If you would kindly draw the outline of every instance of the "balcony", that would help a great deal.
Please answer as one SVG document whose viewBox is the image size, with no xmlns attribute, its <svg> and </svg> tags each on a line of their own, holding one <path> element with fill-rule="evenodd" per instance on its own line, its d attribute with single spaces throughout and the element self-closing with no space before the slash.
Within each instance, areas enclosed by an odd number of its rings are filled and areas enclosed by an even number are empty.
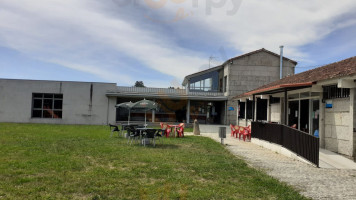
<svg viewBox="0 0 356 200">
<path fill-rule="evenodd" d="M 152 98 L 157 97 L 162 98 L 191 99 L 207 100 L 208 99 L 223 100 L 227 100 L 227 96 L 226 98 L 223 93 L 219 92 L 187 92 L 186 89 L 175 89 L 159 88 L 137 87 L 128 87 L 118 86 L 116 90 L 112 91 L 108 91 L 106 95 L 109 96 L 124 96 L 133 97 Z"/>
</svg>

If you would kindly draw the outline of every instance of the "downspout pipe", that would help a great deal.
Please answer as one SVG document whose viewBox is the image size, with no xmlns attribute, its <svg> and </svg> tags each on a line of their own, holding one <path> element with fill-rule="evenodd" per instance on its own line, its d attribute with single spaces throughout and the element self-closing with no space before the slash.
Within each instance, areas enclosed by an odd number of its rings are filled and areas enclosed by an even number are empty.
<svg viewBox="0 0 356 200">
<path fill-rule="evenodd" d="M 280 46 L 280 79 L 284 78 L 283 77 L 283 50 L 284 46 L 282 46 L 284 45 Z"/>
</svg>

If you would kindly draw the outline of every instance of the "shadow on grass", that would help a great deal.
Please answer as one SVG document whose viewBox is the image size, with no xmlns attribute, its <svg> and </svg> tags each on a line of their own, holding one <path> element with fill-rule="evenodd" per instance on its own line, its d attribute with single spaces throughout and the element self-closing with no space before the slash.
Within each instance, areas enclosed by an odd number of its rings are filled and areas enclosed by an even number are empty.
<svg viewBox="0 0 356 200">
<path fill-rule="evenodd" d="M 130 146 L 134 147 L 145 148 L 160 149 L 178 149 L 182 147 L 180 145 L 172 144 L 157 144 L 157 142 L 155 146 L 152 145 L 154 144 L 146 144 L 146 146 L 139 144 L 133 144 Z M 128 144 L 129 146 L 131 145 L 129 144 Z"/>
</svg>

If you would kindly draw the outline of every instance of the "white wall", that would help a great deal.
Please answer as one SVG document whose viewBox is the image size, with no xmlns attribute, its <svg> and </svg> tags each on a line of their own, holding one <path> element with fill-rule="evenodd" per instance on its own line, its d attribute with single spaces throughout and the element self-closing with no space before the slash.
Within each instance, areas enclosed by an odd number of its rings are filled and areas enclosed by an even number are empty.
<svg viewBox="0 0 356 200">
<path fill-rule="evenodd" d="M 273 122 L 276 122 L 281 123 L 281 104 L 279 103 L 275 103 L 277 104 L 271 104 L 270 109 L 270 117 L 271 115 L 270 119 L 272 119 L 269 121 Z"/>
<path fill-rule="evenodd" d="M 115 110 L 114 105 L 116 104 L 116 100 L 109 100 L 106 96 L 107 90 L 112 90 L 116 88 L 116 84 L 110 83 L 96 83 L 74 82 L 48 81 L 18 80 L 0 79 L 0 122 L 34 123 L 72 124 L 104 124 L 115 121 L 114 115 L 111 110 Z M 32 106 L 32 93 L 56 93 L 63 94 L 63 110 L 62 119 L 49 119 L 31 118 Z M 90 92 L 91 84 L 93 85 L 92 106 L 90 106 Z"/>
<path fill-rule="evenodd" d="M 353 97 L 353 106 L 352 110 L 353 114 L 353 125 L 352 129 L 353 135 L 353 156 L 356 162 L 356 109 L 355 111 L 356 107 L 356 89 L 351 89 L 351 94 Z"/>
</svg>

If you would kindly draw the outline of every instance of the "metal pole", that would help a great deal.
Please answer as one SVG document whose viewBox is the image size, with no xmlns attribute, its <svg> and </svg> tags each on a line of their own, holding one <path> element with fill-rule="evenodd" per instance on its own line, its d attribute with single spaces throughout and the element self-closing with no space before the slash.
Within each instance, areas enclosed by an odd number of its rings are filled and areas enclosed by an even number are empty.
<svg viewBox="0 0 356 200">
<path fill-rule="evenodd" d="M 130 108 L 129 110 L 128 123 L 129 126 L 130 124 Z"/>
<path fill-rule="evenodd" d="M 190 123 L 190 100 L 188 100 L 187 104 L 186 119 L 186 123 Z"/>
<path fill-rule="evenodd" d="M 280 79 L 284 78 L 283 77 L 283 50 L 284 46 L 280 46 Z"/>
<path fill-rule="evenodd" d="M 285 115 L 284 124 L 287 125 L 288 109 L 288 107 L 287 103 L 288 105 L 287 93 L 287 89 L 285 89 L 284 94 L 284 105 L 285 103 L 284 108 L 285 106 L 284 110 L 285 114 L 284 112 Z"/>
<path fill-rule="evenodd" d="M 227 101 L 225 101 L 225 125 L 227 125 Z"/>
<path fill-rule="evenodd" d="M 255 102 L 256 104 L 255 99 L 255 95 L 253 95 L 253 100 L 252 105 L 253 103 L 252 107 L 253 109 L 252 112 L 253 110 L 252 115 L 252 121 L 255 121 Z"/>
</svg>

